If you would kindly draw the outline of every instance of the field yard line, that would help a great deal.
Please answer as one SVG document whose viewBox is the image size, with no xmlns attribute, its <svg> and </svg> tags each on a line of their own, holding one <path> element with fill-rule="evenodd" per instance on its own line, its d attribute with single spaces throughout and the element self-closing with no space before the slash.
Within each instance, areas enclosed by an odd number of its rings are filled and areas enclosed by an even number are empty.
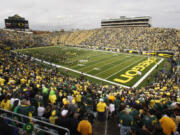
<svg viewBox="0 0 180 135">
<path fill-rule="evenodd" d="M 78 56 L 78 57 L 75 57 L 79 59 L 76 59 L 74 58 L 74 59 L 72 59 L 72 61 L 71 61 L 72 63 L 80 60 L 86 60 L 86 59 L 84 59 L 84 57 L 86 57 L 86 56 L 92 56 L 92 57 L 98 56 L 98 55 L 94 55 L 94 53 L 90 55 L 87 54 L 87 55 L 84 55 L 84 56 Z M 77 65 L 75 65 L 76 67 Z M 74 67 L 72 66 L 72 67 Z M 83 57 L 83 58 L 82 57 Z M 70 60 L 69 61 L 70 61 Z"/>
<path fill-rule="evenodd" d="M 105 65 L 97 67 L 99 66 L 96 67 L 98 68 L 103 67 L 107 65 L 111 64 L 120 60 L 122 60 L 126 58 L 126 57 L 123 56 L 123 57 L 115 61 L 113 61 Z M 92 70 L 90 70 L 87 72 L 85 73 L 87 73 L 94 70 L 93 68 Z M 118 63 L 118 65 L 119 65 L 119 64 Z M 104 70 L 103 69 L 103 71 L 104 71 Z"/>
<path fill-rule="evenodd" d="M 87 54 L 83 56 L 84 57 L 89 56 L 94 57 L 100 55 L 95 53 L 95 52 L 91 52 L 93 53 L 90 53 L 90 55 Z M 79 57 L 74 57 L 76 58 L 72 59 L 73 61 L 71 62 L 77 61 L 75 60 L 79 60 L 80 57 L 82 59 L 82 56 L 77 56 Z M 77 59 L 77 58 L 78 58 L 79 59 Z"/>
<path fill-rule="evenodd" d="M 132 87 L 133 88 L 137 87 L 148 75 L 154 70 L 157 66 L 158 65 L 165 59 L 161 58 L 161 60 L 156 64 L 147 72 L 146 73 L 140 80 L 135 83 Z"/>
<path fill-rule="evenodd" d="M 100 57 L 106 54 L 97 54 L 99 55 L 95 55 L 92 57 L 98 56 Z M 91 57 L 89 61 L 88 59 L 88 62 L 94 62 L 97 60 L 93 60 L 91 61 Z M 72 66 L 69 68 L 73 68 L 78 66 L 76 65 Z M 85 68 L 84 66 L 83 68 Z M 86 67 L 87 67 L 87 66 L 86 65 Z M 81 67 L 81 69 L 82 69 L 82 68 Z"/>
<path fill-rule="evenodd" d="M 43 60 L 43 61 L 37 58 L 32 57 L 32 59 L 38 61 L 38 62 L 42 62 L 48 65 L 51 65 L 58 68 L 62 68 L 68 70 L 69 70 L 76 73 L 82 74 L 82 73 L 83 72 L 76 71 L 78 70 L 74 70 L 70 68 L 68 68 L 63 66 L 48 62 Z M 83 73 L 83 74 L 84 75 L 89 77 L 94 78 L 98 80 L 100 80 L 111 84 L 123 87 L 127 88 L 131 88 L 130 87 L 117 83 L 110 81 L 107 80 L 99 77 L 94 76 L 89 74 Z M 22 56 L 26 56 L 28 55 L 24 55 Z"/>
<path fill-rule="evenodd" d="M 130 60 L 132 59 L 130 59 L 128 60 L 123 62 L 109 68 L 107 68 L 107 69 L 100 72 L 94 75 L 97 75 L 106 71 L 119 65 Z M 126 57 L 123 58 L 126 59 Z"/>
<path fill-rule="evenodd" d="M 104 61 L 102 61 L 97 63 L 91 64 L 89 66 L 85 66 L 86 67 L 80 68 L 80 70 L 85 69 L 87 68 L 100 63 L 104 63 Z M 113 59 L 113 57 L 112 56 L 108 56 L 106 59 L 107 59 L 107 62 L 109 59 Z M 94 62 L 98 60 L 95 60 L 91 62 Z M 102 59 L 105 59 L 104 57 Z M 107 58 L 109 58 L 108 60 Z M 101 60 L 101 59 L 100 60 Z M 99 61 L 99 60 L 98 61 Z"/>
<path fill-rule="evenodd" d="M 144 57 L 139 60 L 125 67 L 117 72 L 116 72 L 113 74 L 105 78 L 106 79 L 110 78 L 111 77 L 125 69 L 137 63 L 143 59 L 144 59 Z"/>
</svg>

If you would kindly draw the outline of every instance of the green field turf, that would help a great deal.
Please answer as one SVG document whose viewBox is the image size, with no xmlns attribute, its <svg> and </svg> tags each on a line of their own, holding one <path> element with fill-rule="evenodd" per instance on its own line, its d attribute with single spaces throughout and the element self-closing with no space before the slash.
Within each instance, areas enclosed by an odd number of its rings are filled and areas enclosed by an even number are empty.
<svg viewBox="0 0 180 135">
<path fill-rule="evenodd" d="M 150 59 L 150 57 L 145 56 L 141 55 L 129 54 L 119 53 L 115 53 L 111 52 L 94 50 L 77 48 L 69 47 L 56 47 L 52 46 L 54 47 L 47 47 L 35 48 L 19 50 L 18 51 L 25 54 L 30 55 L 36 58 L 50 62 L 78 71 L 94 76 L 100 78 L 113 82 L 127 86 L 131 87 L 147 72 L 161 59 L 157 57 L 156 56 L 156 61 L 152 63 L 143 70 L 141 75 L 136 75 L 132 77 L 134 78 L 125 83 L 118 82 L 113 79 L 117 78 L 122 80 L 126 78 L 120 77 L 120 76 L 139 64 L 140 63 L 144 62 Z M 96 80 L 96 79 L 99 80 L 96 78 L 92 78 Z"/>
</svg>

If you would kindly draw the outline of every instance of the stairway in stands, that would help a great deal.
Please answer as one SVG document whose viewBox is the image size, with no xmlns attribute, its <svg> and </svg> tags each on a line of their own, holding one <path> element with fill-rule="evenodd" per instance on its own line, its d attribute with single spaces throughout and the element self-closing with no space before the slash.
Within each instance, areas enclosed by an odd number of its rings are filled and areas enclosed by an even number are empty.
<svg viewBox="0 0 180 135">
<path fill-rule="evenodd" d="M 97 119 L 94 123 L 93 128 L 93 135 L 118 135 L 120 134 L 120 130 L 117 123 L 117 117 L 115 117 L 115 118 L 107 120 L 107 124 L 106 126 L 106 121 L 102 122 L 99 122 Z"/>
</svg>

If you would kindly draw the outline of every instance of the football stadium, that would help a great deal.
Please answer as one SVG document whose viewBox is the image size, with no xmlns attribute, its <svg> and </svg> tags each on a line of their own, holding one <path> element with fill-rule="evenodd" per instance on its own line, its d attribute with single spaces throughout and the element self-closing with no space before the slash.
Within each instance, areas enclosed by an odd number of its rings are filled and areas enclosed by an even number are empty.
<svg viewBox="0 0 180 135">
<path fill-rule="evenodd" d="M 117 19 L 103 19 L 101 23 L 101 28 L 85 30 L 63 31 L 54 31 L 56 32 L 31 30 L 29 28 L 28 20 L 17 15 L 5 19 L 5 28 L 0 29 L 0 135 L 22 135 L 20 134 L 31 135 L 120 135 L 178 135 L 180 130 L 179 126 L 180 108 L 180 92 L 179 77 L 180 73 L 179 60 L 180 38 L 180 30 L 173 28 L 160 28 L 152 27 L 152 18 L 148 16 L 136 17 L 121 17 Z"/>
</svg>

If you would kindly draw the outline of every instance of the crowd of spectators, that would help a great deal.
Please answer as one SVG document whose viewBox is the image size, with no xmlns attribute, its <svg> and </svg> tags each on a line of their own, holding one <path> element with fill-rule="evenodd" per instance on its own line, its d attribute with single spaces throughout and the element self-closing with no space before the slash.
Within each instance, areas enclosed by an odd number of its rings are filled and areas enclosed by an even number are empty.
<svg viewBox="0 0 180 135">
<path fill-rule="evenodd" d="M 52 124 L 56 124 L 68 128 L 72 135 L 91 135 L 93 132 L 92 128 L 94 124 L 97 121 L 104 124 L 106 113 L 108 113 L 108 119 L 117 119 L 117 124 L 120 128 L 120 135 L 127 135 L 131 134 L 140 135 L 171 135 L 176 133 L 180 130 L 179 126 L 180 118 L 179 72 L 177 68 L 177 62 L 180 54 L 177 52 L 175 59 L 169 59 L 171 66 L 170 71 L 158 71 L 155 77 L 154 82 L 150 83 L 145 87 L 139 88 L 126 88 L 114 86 L 97 84 L 91 82 L 82 77 L 76 78 L 61 74 L 57 68 L 51 66 L 49 67 L 39 63 L 37 63 L 30 57 L 25 57 L 17 53 L 14 53 L 3 48 L 3 46 L 0 51 L 0 108 L 11 111 L 31 117 L 46 121 Z M 140 33 L 145 32 L 149 36 L 141 37 L 143 43 L 154 42 L 147 44 L 150 46 L 157 41 L 160 50 L 163 43 L 169 42 L 162 48 L 172 49 L 177 46 L 176 40 L 176 31 L 171 29 L 163 30 L 157 30 L 160 34 L 152 34 L 153 30 L 137 28 L 122 28 L 127 32 L 126 36 L 121 34 L 122 29 L 104 30 L 92 30 L 92 33 L 88 35 L 88 40 L 80 42 L 82 43 L 93 44 L 105 42 L 108 47 L 107 39 L 114 36 L 111 40 L 116 42 L 116 39 L 121 42 L 130 46 L 131 36 L 134 30 Z M 29 35 L 22 33 L 14 34 L 18 32 L 7 32 L 1 31 L 0 35 L 1 39 L 1 44 L 17 48 L 25 48 L 32 44 L 35 46 L 33 35 Z M 51 130 L 54 132 L 64 135 L 66 131 L 62 130 Z M 37 124 L 32 121 L 27 119 L 21 119 L 22 122 Z M 60 41 L 56 33 L 55 35 L 56 41 Z M 15 37 L 15 35 L 19 34 L 22 36 Z M 154 39 L 149 40 L 154 35 Z M 123 37 L 117 38 L 117 37 L 118 35 Z M 19 118 L 13 117 L 14 120 Z M 114 30 L 115 34 L 111 34 Z M 170 47 L 169 43 L 173 43 Z M 3 132 L 1 127 L 0 131 Z"/>
<path fill-rule="evenodd" d="M 72 32 L 55 32 L 43 33 L 37 34 L 37 32 L 32 33 L 24 32 L 10 31 L 4 30 L 0 30 L 0 35 L 1 41 L 5 44 L 14 46 L 15 44 L 17 48 L 21 48 L 37 46 L 54 45 L 63 44 L 67 45 L 71 45 L 78 46 L 76 45 L 87 46 L 96 46 L 101 47 L 118 48 L 122 50 L 127 49 L 141 51 L 171 51 L 178 50 L 180 42 L 180 31 L 176 29 L 162 28 L 130 27 L 121 27 L 123 28 L 118 28 L 114 29 L 110 28 L 103 29 L 83 30 L 79 30 Z"/>
<path fill-rule="evenodd" d="M 53 45 L 53 39 L 55 38 L 54 33 L 45 33 L 39 34 L 31 32 L 16 31 L 12 30 L 5 30 L 1 29 L 0 32 L 0 43 L 1 45 L 5 45 L 9 47 L 11 49 L 18 49 L 34 47 L 38 47 L 42 46 Z"/>
<path fill-rule="evenodd" d="M 167 51 L 177 50 L 179 46 L 180 42 L 179 40 L 180 36 L 180 31 L 179 31 L 175 29 L 157 28 L 131 27 L 121 27 L 123 28 L 118 28 L 114 29 L 110 28 L 102 29 L 86 30 L 71 32 L 64 32 L 64 34 L 61 34 L 60 37 L 59 41 L 63 44 L 70 45 L 82 45 L 97 46 L 101 47 L 118 48 L 122 50 L 125 49 L 135 50 L 142 51 L 152 51 L 157 50 L 155 51 L 169 50 Z"/>
</svg>

